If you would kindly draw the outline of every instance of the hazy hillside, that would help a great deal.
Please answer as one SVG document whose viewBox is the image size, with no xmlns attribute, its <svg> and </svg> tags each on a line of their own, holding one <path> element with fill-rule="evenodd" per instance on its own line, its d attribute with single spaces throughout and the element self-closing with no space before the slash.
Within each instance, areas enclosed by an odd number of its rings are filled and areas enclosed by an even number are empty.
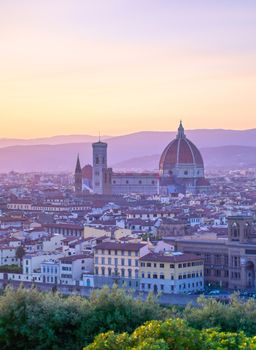
<svg viewBox="0 0 256 350">
<path fill-rule="evenodd" d="M 205 167 L 209 169 L 214 169 L 218 168 L 227 169 L 234 169 L 248 167 L 256 167 L 256 147 L 238 146 L 222 146 L 220 147 L 202 148 L 201 151 L 204 159 Z M 133 158 L 129 159 L 125 161 L 114 164 L 114 168 L 122 171 L 126 171 L 127 169 L 136 171 L 151 170 L 158 170 L 160 154 L 154 154 L 156 155 Z"/>
<path fill-rule="evenodd" d="M 194 130 L 185 130 L 187 136 L 200 147 L 214 147 L 226 145 L 231 145 L 256 146 L 256 129 L 242 130 L 204 129 L 198 129 Z M 114 146 L 119 145 L 120 143 L 126 146 L 133 142 L 140 143 L 144 149 L 150 139 L 152 146 L 161 147 L 161 148 L 173 138 L 177 135 L 177 131 L 153 132 L 155 131 L 145 131 L 141 132 L 113 137 L 104 135 L 100 138 L 107 139 Z M 50 137 L 27 139 L 0 138 L 0 148 L 4 147 L 20 145 L 36 145 L 47 144 L 51 145 L 71 143 L 90 143 L 98 140 L 98 136 L 88 135 L 59 135 Z"/>
<path fill-rule="evenodd" d="M 42 138 L 28 139 L 1 138 L 0 139 L 0 148 L 19 145 L 39 145 L 43 144 L 52 145 L 58 144 L 75 143 L 83 143 L 81 142 L 87 143 L 94 142 L 98 140 L 98 136 L 86 135 L 60 135 L 56 136 Z M 102 139 L 107 139 L 110 137 L 108 136 L 102 136 Z"/>
<path fill-rule="evenodd" d="M 92 151 L 91 142 L 98 139 L 94 136 L 81 136 L 57 136 L 52 138 L 44 139 L 45 143 L 49 142 L 49 144 L 30 145 L 21 145 L 5 147 L 0 148 L 0 172 L 4 172 L 12 170 L 19 171 L 73 171 L 75 164 L 77 152 L 80 154 L 82 164 L 86 164 L 91 162 Z M 222 167 L 229 168 L 248 166 L 255 166 L 256 162 L 256 129 L 244 131 L 220 130 L 194 130 L 186 132 L 187 136 L 201 149 L 205 162 L 206 167 Z M 116 169 L 129 169 L 150 170 L 158 168 L 159 156 L 165 147 L 175 136 L 177 132 L 141 132 L 128 135 L 113 137 L 108 139 L 108 163 Z M 68 140 L 74 140 L 75 137 L 76 142 L 68 142 Z M 82 139 L 87 141 L 77 142 Z M 36 140 L 29 140 L 32 142 L 36 142 Z M 50 144 L 61 142 L 61 144 Z"/>
</svg>

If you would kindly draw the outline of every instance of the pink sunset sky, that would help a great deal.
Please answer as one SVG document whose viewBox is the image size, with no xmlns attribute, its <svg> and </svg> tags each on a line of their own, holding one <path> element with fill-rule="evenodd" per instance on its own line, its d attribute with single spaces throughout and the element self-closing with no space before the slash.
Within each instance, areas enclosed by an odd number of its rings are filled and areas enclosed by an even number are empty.
<svg viewBox="0 0 256 350">
<path fill-rule="evenodd" d="M 106 135 L 117 135 L 143 130 L 176 130 L 179 119 L 183 119 L 187 129 L 208 128 L 246 129 L 256 127 L 256 2 L 252 0 L 235 1 L 175 0 L 23 0 L 0 1 L 0 105 L 1 127 L 0 137 L 19 137 L 23 138 L 45 136 L 57 134 L 97 134 L 99 130 Z"/>
</svg>

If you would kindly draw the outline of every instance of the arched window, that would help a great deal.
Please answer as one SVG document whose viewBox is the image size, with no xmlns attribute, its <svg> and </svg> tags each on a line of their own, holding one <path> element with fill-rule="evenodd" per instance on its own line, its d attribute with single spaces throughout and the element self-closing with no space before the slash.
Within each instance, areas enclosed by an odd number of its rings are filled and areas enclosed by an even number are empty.
<svg viewBox="0 0 256 350">
<path fill-rule="evenodd" d="M 244 237 L 247 238 L 249 237 L 250 233 L 250 224 L 247 222 L 246 221 L 244 228 Z"/>
<path fill-rule="evenodd" d="M 232 237 L 235 238 L 239 239 L 240 235 L 240 228 L 239 223 L 238 225 L 235 221 L 232 226 Z"/>
</svg>

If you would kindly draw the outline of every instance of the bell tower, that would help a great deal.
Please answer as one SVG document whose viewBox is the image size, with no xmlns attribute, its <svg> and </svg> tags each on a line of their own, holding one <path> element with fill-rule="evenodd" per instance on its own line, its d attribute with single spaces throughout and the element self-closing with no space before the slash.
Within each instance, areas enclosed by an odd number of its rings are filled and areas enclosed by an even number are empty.
<svg viewBox="0 0 256 350">
<path fill-rule="evenodd" d="M 93 192 L 97 194 L 103 194 L 105 193 L 104 184 L 104 180 L 107 169 L 107 143 L 99 141 L 97 142 L 92 144 L 93 152 Z"/>
<path fill-rule="evenodd" d="M 232 216 L 228 217 L 228 237 L 229 241 L 236 242 L 245 243 L 251 240 L 253 218 L 249 216 L 242 216 L 238 215 L 240 216 Z"/>
</svg>

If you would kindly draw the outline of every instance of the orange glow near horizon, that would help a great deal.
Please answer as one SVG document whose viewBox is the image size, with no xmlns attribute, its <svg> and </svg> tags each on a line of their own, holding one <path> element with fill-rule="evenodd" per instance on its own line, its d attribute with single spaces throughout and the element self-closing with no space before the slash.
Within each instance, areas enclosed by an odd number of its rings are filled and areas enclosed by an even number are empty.
<svg viewBox="0 0 256 350">
<path fill-rule="evenodd" d="M 117 2 L 110 0 L 107 16 L 102 11 L 94 16 L 98 22 L 95 28 L 82 18 L 77 19 L 78 13 L 73 10 L 72 1 L 39 2 L 40 7 L 27 0 L 25 8 L 21 9 L 19 1 L 13 1 L 14 6 L 0 5 L 0 55 L 1 59 L 0 72 L 0 104 L 1 126 L 0 138 L 7 137 L 29 138 L 65 134 L 88 134 L 97 135 L 98 131 L 106 135 L 116 135 L 148 130 L 176 130 L 180 118 L 184 121 L 185 129 L 207 128 L 247 129 L 256 127 L 255 118 L 256 107 L 255 90 L 256 83 L 255 50 L 231 47 L 228 27 L 226 34 L 226 41 L 220 37 L 221 33 L 209 26 L 209 40 L 202 38 L 201 28 L 197 28 L 194 38 L 188 38 L 189 28 L 181 29 L 179 22 L 175 28 L 181 32 L 175 36 L 172 28 L 167 27 L 169 19 L 165 17 L 165 8 L 145 14 L 145 23 L 135 22 L 136 33 L 131 32 L 133 27 L 128 18 L 126 23 L 127 11 L 122 18 L 123 22 L 118 22 L 115 11 Z M 99 2 L 95 0 L 95 8 L 86 1 L 74 0 L 85 14 L 100 11 Z M 153 32 L 154 14 L 158 24 L 166 21 L 165 31 L 157 33 Z M 241 31 L 240 38 L 235 31 L 233 41 L 242 45 L 249 34 Z M 118 37 L 118 28 L 126 25 L 131 27 Z M 146 8 L 140 8 L 142 19 Z M 203 19 L 203 25 L 208 26 Z M 135 8 L 137 3 L 132 1 Z"/>
</svg>

